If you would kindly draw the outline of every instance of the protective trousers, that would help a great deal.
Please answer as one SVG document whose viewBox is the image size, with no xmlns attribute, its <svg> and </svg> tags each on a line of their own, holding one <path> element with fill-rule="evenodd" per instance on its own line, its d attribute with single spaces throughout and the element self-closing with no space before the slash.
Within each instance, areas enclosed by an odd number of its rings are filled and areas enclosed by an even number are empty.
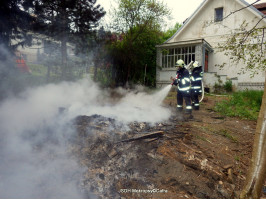
<svg viewBox="0 0 266 200">
<path fill-rule="evenodd" d="M 182 111 L 183 107 L 183 99 L 184 99 L 186 104 L 186 108 L 185 112 L 188 113 L 192 113 L 192 109 L 190 95 L 189 91 L 182 91 L 178 90 L 177 95 L 177 109 L 178 111 Z"/>
<path fill-rule="evenodd" d="M 195 90 L 193 89 L 192 88 L 191 93 L 192 104 L 195 110 L 199 110 L 199 95 L 201 95 L 201 92 L 199 90 Z"/>
</svg>

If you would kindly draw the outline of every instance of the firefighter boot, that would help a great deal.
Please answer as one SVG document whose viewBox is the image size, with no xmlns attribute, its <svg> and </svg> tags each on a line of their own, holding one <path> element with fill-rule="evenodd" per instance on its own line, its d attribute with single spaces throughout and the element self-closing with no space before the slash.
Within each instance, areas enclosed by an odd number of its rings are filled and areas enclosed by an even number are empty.
<svg viewBox="0 0 266 200">
<path fill-rule="evenodd" d="M 197 103 L 195 104 L 194 105 L 194 110 L 199 110 L 199 104 Z"/>
<path fill-rule="evenodd" d="M 185 117 L 184 115 L 185 119 L 185 120 L 189 120 L 193 119 L 192 110 L 193 109 L 186 109 L 185 112 Z"/>
<path fill-rule="evenodd" d="M 181 113 L 183 109 L 183 106 L 179 105 L 177 105 L 176 110 L 176 111 Z"/>
</svg>

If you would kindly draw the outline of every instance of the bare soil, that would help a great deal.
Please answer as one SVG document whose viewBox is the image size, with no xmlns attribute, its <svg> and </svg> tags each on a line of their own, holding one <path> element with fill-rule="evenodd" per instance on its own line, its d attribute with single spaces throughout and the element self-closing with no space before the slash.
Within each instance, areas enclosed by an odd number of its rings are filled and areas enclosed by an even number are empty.
<svg viewBox="0 0 266 200">
<path fill-rule="evenodd" d="M 81 164 L 86 169 L 81 187 L 88 197 L 105 198 L 165 198 L 169 199 L 228 198 L 237 198 L 245 182 L 248 168 L 250 163 L 254 134 L 256 126 L 256 121 L 242 120 L 235 118 L 221 116 L 213 110 L 214 104 L 225 97 L 209 96 L 205 97 L 199 111 L 193 111 L 194 119 L 186 120 L 183 115 L 175 110 L 176 104 L 175 92 L 170 92 L 163 104 L 172 110 L 172 115 L 169 120 L 152 126 L 146 123 L 133 123 L 129 125 L 130 129 L 126 130 L 112 119 L 99 116 L 79 116 L 75 121 L 78 134 L 72 150 L 78 157 Z M 146 138 L 142 136 L 158 132 L 163 133 Z"/>
</svg>

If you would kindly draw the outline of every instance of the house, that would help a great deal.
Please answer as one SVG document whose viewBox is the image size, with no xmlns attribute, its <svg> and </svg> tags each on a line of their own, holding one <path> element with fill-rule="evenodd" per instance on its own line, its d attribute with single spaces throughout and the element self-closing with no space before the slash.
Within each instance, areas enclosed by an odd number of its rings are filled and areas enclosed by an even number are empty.
<svg viewBox="0 0 266 200">
<path fill-rule="evenodd" d="M 61 46 L 60 42 L 52 40 L 53 39 L 47 39 L 47 37 L 41 36 L 39 36 L 38 39 L 33 39 L 33 45 L 29 47 L 25 47 L 19 46 L 17 50 L 17 51 L 24 59 L 28 64 L 39 64 L 42 59 L 43 56 L 58 55 L 60 55 L 61 47 Z M 69 57 L 74 56 L 74 46 L 68 43 L 67 46 L 67 53 Z"/>
<path fill-rule="evenodd" d="M 266 15 L 266 3 L 262 3 L 258 4 L 255 4 L 254 7 L 265 15 Z"/>
<path fill-rule="evenodd" d="M 192 61 L 199 61 L 203 67 L 204 71 L 204 75 L 203 82 L 205 87 L 213 91 L 213 86 L 217 83 L 223 84 L 230 79 L 237 90 L 251 89 L 262 90 L 264 87 L 265 77 L 265 73 L 261 72 L 257 74 L 251 79 L 250 74 L 251 73 L 239 74 L 240 69 L 243 65 L 230 62 L 230 58 L 223 52 L 218 52 L 218 44 L 223 44 L 226 40 L 227 36 L 229 37 L 235 29 L 239 28 L 244 21 L 248 22 L 248 27 L 253 27 L 261 19 L 262 19 L 257 26 L 266 27 L 265 8 L 265 4 L 260 4 L 253 6 L 243 0 L 204 0 L 193 14 L 186 20 L 182 26 L 172 37 L 162 44 L 156 46 L 157 50 L 157 60 L 156 81 L 157 87 L 161 87 L 170 83 L 170 76 L 174 77 L 176 73 L 176 69 L 174 66 L 178 59 L 183 59 L 187 65 Z M 224 67 L 221 69 L 216 66 L 225 63 Z"/>
</svg>

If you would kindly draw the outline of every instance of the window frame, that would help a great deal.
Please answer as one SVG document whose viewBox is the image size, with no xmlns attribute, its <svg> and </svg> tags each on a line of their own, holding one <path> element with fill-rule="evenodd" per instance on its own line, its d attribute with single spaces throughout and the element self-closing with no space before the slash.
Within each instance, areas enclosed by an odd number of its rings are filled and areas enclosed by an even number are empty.
<svg viewBox="0 0 266 200">
<path fill-rule="evenodd" d="M 162 49 L 162 68 L 165 69 L 169 68 L 173 68 L 175 67 L 175 63 L 180 59 L 184 60 L 185 63 L 188 64 L 192 61 L 195 61 L 196 53 L 196 45 L 187 46 L 186 44 L 186 46 L 182 46 L 167 48 Z"/>
<path fill-rule="evenodd" d="M 219 22 L 223 21 L 224 8 L 222 7 L 217 7 L 219 8 L 215 8 L 214 13 L 215 14 L 214 19 L 215 22 Z M 218 13 L 218 11 L 221 11 L 221 13 Z"/>
</svg>

